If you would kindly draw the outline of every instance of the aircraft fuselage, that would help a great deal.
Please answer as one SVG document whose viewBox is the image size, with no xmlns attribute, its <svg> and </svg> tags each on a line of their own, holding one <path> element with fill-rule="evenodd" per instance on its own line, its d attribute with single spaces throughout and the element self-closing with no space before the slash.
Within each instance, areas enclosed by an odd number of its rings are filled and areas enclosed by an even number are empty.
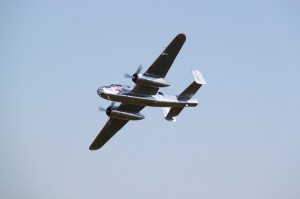
<svg viewBox="0 0 300 199">
<path fill-rule="evenodd" d="M 111 84 L 113 85 L 101 87 L 97 90 L 98 95 L 103 98 L 112 101 L 131 104 L 139 105 L 143 106 L 164 107 L 193 107 L 197 106 L 198 102 L 196 99 L 191 99 L 187 100 L 179 99 L 177 95 L 173 95 L 165 93 L 159 92 L 155 95 L 136 95 L 129 93 L 132 89 L 132 87 L 121 85 Z"/>
</svg>

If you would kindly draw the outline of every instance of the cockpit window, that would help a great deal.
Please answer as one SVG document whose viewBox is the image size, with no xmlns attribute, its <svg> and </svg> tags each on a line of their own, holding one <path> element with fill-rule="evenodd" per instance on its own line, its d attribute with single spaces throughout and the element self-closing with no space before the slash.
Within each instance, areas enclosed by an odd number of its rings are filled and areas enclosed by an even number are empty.
<svg viewBox="0 0 300 199">
<path fill-rule="evenodd" d="M 118 87 L 122 87 L 122 85 L 118 84 L 112 84 L 109 86 L 113 87 L 118 86 Z"/>
</svg>

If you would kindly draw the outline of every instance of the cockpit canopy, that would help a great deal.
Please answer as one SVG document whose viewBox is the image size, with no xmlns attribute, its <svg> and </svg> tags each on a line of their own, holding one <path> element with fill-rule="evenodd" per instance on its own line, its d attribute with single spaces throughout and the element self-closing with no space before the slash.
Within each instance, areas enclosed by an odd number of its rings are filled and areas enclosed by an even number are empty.
<svg viewBox="0 0 300 199">
<path fill-rule="evenodd" d="M 123 85 L 117 84 L 112 84 L 109 86 L 113 87 L 117 86 L 118 87 L 123 87 Z"/>
</svg>

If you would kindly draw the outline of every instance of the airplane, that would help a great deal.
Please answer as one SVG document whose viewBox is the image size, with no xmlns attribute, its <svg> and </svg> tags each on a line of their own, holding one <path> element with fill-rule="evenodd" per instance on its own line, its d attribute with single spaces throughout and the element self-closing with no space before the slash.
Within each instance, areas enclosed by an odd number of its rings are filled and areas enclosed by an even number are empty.
<svg viewBox="0 0 300 199">
<path fill-rule="evenodd" d="M 105 86 L 98 88 L 97 93 L 102 98 L 112 101 L 112 104 L 107 109 L 101 108 L 101 110 L 105 111 L 109 119 L 108 121 L 88 149 L 95 150 L 99 149 L 121 129 L 128 121 L 135 120 L 140 120 L 146 118 L 139 112 L 146 106 L 161 107 L 165 118 L 168 121 L 176 121 L 176 118 L 185 107 L 193 107 L 197 106 L 198 102 L 197 100 L 192 98 L 199 88 L 206 83 L 200 72 L 197 70 L 192 70 L 192 73 L 194 80 L 180 95 L 173 95 L 157 91 L 162 87 L 166 87 L 171 85 L 166 81 L 165 77 L 186 39 L 185 35 L 181 33 L 176 36 L 148 69 L 145 73 L 141 74 L 141 65 L 133 75 L 124 74 L 126 77 L 130 77 L 136 86 L 132 87 L 118 84 L 113 84 L 109 86 Z M 120 106 L 115 106 L 115 102 L 121 102 Z"/>
</svg>

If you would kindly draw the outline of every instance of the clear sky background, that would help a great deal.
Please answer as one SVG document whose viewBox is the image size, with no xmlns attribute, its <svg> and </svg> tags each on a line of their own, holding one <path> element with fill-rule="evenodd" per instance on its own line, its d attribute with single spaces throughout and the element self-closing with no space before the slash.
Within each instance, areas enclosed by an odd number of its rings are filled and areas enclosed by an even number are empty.
<svg viewBox="0 0 300 199">
<path fill-rule="evenodd" d="M 1 0 L 0 5 L 0 72 L 1 110 L 0 117 L 0 199 L 81 199 L 92 198 L 115 199 L 169 199 L 195 198 L 220 199 L 300 199 L 300 193 L 300 16 L 300 2 L 295 0 L 281 1 L 255 0 L 247 1 L 133 1 L 19 1 Z M 140 63 L 145 71 L 178 33 L 186 33 L 187 40 L 167 76 L 172 86 L 161 91 L 178 94 L 193 81 L 190 70 L 195 68 L 201 71 L 207 83 L 196 95 L 199 105 L 195 108 L 186 108 L 177 119 L 177 123 L 169 123 L 163 118 L 160 108 L 145 108 L 142 112 L 147 119 L 137 122 L 130 122 L 99 151 L 89 151 L 88 147 L 108 119 L 105 113 L 97 111 L 99 105 L 108 107 L 110 102 L 100 98 L 96 93 L 98 87 L 115 83 L 133 85 L 130 79 L 123 79 L 124 73 L 134 73 Z"/>
</svg>

